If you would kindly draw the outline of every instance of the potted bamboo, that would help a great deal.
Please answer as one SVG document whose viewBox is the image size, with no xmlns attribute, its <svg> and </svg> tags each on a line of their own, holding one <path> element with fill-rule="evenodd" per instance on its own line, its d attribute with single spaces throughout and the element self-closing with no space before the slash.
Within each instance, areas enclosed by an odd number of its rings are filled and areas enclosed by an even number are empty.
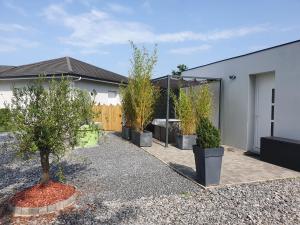
<svg viewBox="0 0 300 225">
<path fill-rule="evenodd" d="M 177 118 L 180 120 L 180 131 L 177 135 L 176 138 L 176 146 L 181 149 L 184 150 L 192 150 L 192 146 L 196 144 L 196 137 L 197 137 L 195 133 L 196 121 L 191 96 L 182 89 L 180 89 L 178 98 L 173 94 L 172 93 L 172 98 L 173 100 Z"/>
<path fill-rule="evenodd" d="M 152 119 L 152 117 L 154 110 L 154 106 L 159 95 L 158 89 L 152 84 L 151 79 L 154 67 L 157 61 L 156 47 L 152 55 L 151 56 L 145 48 L 140 49 L 136 47 L 132 42 L 133 51 L 133 59 L 131 60 L 132 66 L 129 77 L 128 88 L 130 91 L 130 98 L 132 120 L 132 125 L 133 129 L 131 135 L 131 139 L 133 143 L 141 147 L 148 147 L 152 146 L 152 132 L 146 131 L 145 129 L 146 127 Z"/>
<path fill-rule="evenodd" d="M 131 86 L 127 85 L 128 86 L 122 86 L 120 89 L 121 99 L 122 117 L 122 138 L 129 140 L 131 139 L 131 127 L 133 119 L 132 101 L 131 96 Z"/>
<path fill-rule="evenodd" d="M 199 119 L 199 122 L 197 126 L 197 144 L 193 146 L 193 151 L 195 159 L 196 171 L 197 175 L 197 179 L 203 186 L 218 185 L 220 182 L 220 176 L 221 172 L 222 158 L 224 153 L 224 149 L 220 145 L 220 135 L 219 130 L 214 127 L 209 119 L 205 117 Z"/>
</svg>

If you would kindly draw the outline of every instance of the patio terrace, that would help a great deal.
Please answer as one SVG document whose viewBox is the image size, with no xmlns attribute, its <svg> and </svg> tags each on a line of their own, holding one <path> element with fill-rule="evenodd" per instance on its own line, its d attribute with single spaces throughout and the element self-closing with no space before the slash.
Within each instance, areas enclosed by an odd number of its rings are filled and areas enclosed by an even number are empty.
<svg viewBox="0 0 300 225">
<path fill-rule="evenodd" d="M 300 177 L 300 172 L 295 171 L 285 168 L 261 161 L 257 156 L 251 155 L 247 155 L 246 151 L 228 146 L 224 146 L 224 153 L 222 165 L 220 185 L 227 185 L 247 183 L 262 181 L 266 181 L 279 179 Z M 181 150 L 171 145 L 167 148 L 164 147 L 164 143 L 160 142 L 153 138 L 153 143 L 152 147 L 143 147 L 146 151 L 167 164 L 172 168 L 183 175 L 196 180 L 196 171 L 193 150 Z"/>
</svg>

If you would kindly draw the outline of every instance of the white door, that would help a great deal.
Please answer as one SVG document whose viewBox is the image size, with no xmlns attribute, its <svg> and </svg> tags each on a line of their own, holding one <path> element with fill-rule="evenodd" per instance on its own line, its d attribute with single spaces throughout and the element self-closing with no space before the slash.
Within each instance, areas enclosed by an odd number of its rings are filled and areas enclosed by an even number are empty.
<svg viewBox="0 0 300 225">
<path fill-rule="evenodd" d="M 267 74 L 256 75 L 255 90 L 255 118 L 254 123 L 255 121 L 254 130 L 254 152 L 260 153 L 260 141 L 261 137 L 273 136 L 274 122 L 274 114 L 275 92 L 275 77 L 274 73 L 269 73 Z"/>
</svg>

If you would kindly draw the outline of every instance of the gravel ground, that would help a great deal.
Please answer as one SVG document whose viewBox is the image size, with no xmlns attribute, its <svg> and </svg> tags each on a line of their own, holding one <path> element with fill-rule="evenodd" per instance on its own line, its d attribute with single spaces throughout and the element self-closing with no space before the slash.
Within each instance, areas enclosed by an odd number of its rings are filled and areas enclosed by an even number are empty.
<svg viewBox="0 0 300 225">
<path fill-rule="evenodd" d="M 3 224 L 105 224 L 249 224 L 300 224 L 300 179 L 290 179 L 226 187 L 204 190 L 190 181 L 181 176 L 159 161 L 142 150 L 112 134 L 103 137 L 99 147 L 87 149 L 78 149 L 67 155 L 68 162 L 63 162 L 67 182 L 75 184 L 81 192 L 76 205 L 55 215 L 26 219 L 15 218 L 11 219 L 8 215 L 2 218 Z M 39 175 L 39 163 L 36 158 L 26 162 L 13 159 L 14 151 L 0 150 L 0 201 L 15 191 L 37 182 Z"/>
</svg>

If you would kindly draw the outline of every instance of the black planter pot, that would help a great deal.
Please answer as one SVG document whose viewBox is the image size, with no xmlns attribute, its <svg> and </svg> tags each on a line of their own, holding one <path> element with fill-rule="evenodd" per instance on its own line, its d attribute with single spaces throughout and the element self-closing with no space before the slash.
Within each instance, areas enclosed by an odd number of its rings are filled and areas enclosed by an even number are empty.
<svg viewBox="0 0 300 225">
<path fill-rule="evenodd" d="M 193 148 L 194 155 L 195 159 L 197 178 L 198 182 L 205 186 L 216 185 L 220 184 L 220 178 L 222 162 L 222 158 L 224 154 L 224 149 L 223 147 L 215 148 L 209 148 L 203 149 L 196 145 L 194 145 Z"/>
<path fill-rule="evenodd" d="M 179 149 L 186 150 L 191 150 L 193 149 L 193 145 L 197 145 L 196 144 L 197 135 L 177 135 L 176 138 L 176 145 Z"/>
<path fill-rule="evenodd" d="M 132 130 L 131 135 L 131 142 L 140 147 L 151 147 L 152 145 L 152 132 L 147 131 L 141 132 L 139 132 Z"/>
<path fill-rule="evenodd" d="M 123 125 L 122 130 L 122 138 L 128 140 L 132 139 L 131 138 L 131 128 L 127 127 L 124 127 Z"/>
</svg>

